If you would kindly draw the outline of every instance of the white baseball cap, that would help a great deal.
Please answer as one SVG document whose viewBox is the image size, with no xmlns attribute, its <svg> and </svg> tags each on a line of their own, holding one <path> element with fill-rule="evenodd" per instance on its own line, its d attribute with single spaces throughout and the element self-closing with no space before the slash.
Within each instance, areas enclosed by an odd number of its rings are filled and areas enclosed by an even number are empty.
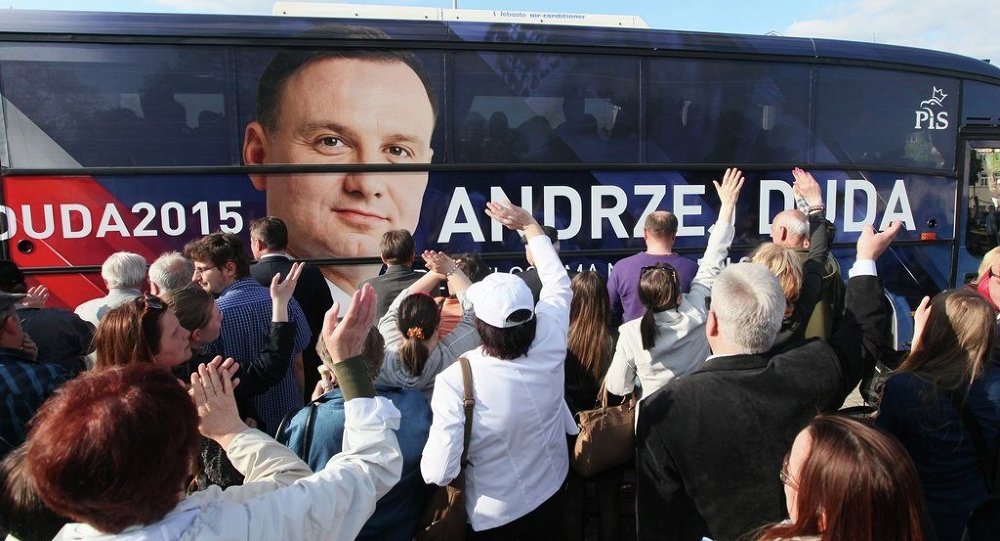
<svg viewBox="0 0 1000 541">
<path fill-rule="evenodd" d="M 481 281 L 471 285 L 466 292 L 466 296 L 473 305 L 476 317 L 493 327 L 502 328 L 514 327 L 534 318 L 534 300 L 530 289 L 522 279 L 514 275 L 503 272 L 494 272 Z M 508 321 L 509 316 L 519 310 L 531 310 L 531 316 L 523 321 Z"/>
</svg>

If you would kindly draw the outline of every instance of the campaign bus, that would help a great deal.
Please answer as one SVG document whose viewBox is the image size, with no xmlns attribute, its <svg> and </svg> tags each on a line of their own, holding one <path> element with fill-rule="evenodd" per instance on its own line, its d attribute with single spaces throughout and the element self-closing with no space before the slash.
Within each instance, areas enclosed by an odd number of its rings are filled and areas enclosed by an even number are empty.
<svg viewBox="0 0 1000 541">
<path fill-rule="evenodd" d="M 656 209 L 671 210 L 679 219 L 677 251 L 698 259 L 719 206 L 711 182 L 733 165 L 744 170 L 748 181 L 737 210 L 735 258 L 768 238 L 770 219 L 793 204 L 791 168 L 811 170 L 824 188 L 827 217 L 837 225 L 834 253 L 846 271 L 854 256 L 853 245 L 863 225 L 903 221 L 905 228 L 879 268 L 896 308 L 908 312 L 923 295 L 962 284 L 997 240 L 1000 157 L 1000 69 L 983 60 L 921 49 L 831 40 L 520 22 L 299 17 L 46 12 L 14 10 L 0 16 L 0 189 L 0 238 L 4 255 L 53 292 L 54 304 L 72 307 L 103 292 L 98 266 L 109 254 L 125 249 L 152 259 L 206 233 L 221 231 L 247 236 L 249 221 L 271 213 L 290 225 L 290 255 L 320 264 L 332 288 L 348 294 L 361 279 L 379 273 L 378 240 L 385 230 L 412 230 L 418 248 L 480 253 L 499 272 L 525 268 L 521 239 L 484 215 L 485 201 L 505 198 L 530 209 L 539 220 L 558 229 L 565 264 L 606 274 L 617 259 L 641 250 L 643 218 Z"/>
</svg>

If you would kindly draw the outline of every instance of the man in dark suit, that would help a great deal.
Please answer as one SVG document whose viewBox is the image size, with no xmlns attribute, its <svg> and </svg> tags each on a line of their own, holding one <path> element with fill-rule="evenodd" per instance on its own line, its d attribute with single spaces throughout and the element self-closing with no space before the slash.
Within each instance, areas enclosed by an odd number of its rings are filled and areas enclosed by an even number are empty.
<svg viewBox="0 0 1000 541">
<path fill-rule="evenodd" d="M 640 403 L 637 430 L 637 523 L 639 539 L 700 541 L 705 535 L 717 541 L 736 540 L 766 524 L 781 521 L 786 515 L 784 488 L 777 475 L 797 433 L 818 413 L 835 411 L 878 356 L 891 348 L 889 324 L 891 314 L 875 271 L 875 260 L 883 253 L 901 226 L 897 222 L 885 233 L 874 233 L 869 225 L 858 240 L 857 257 L 847 289 L 846 311 L 839 330 L 827 341 L 812 339 L 799 347 L 773 356 L 767 354 L 781 325 L 785 304 L 783 292 L 774 276 L 759 264 L 743 263 L 732 265 L 721 273 L 712 289 L 712 305 L 706 321 L 706 332 L 713 354 L 697 372 L 674 380 Z"/>
<path fill-rule="evenodd" d="M 526 241 L 526 237 L 521 240 L 525 242 L 525 251 L 526 259 L 531 268 L 516 274 L 519 277 L 527 284 L 532 293 L 536 305 L 539 300 L 542 284 L 536 269 L 534 267 L 535 264 L 532 252 Z M 543 231 L 550 240 L 557 254 L 560 247 L 557 230 L 553 227 L 549 226 L 542 226 Z M 568 269 L 567 272 L 571 280 L 579 272 Z"/>
<path fill-rule="evenodd" d="M 385 232 L 380 243 L 381 258 L 386 267 L 384 274 L 362 281 L 358 285 L 359 290 L 365 283 L 371 284 L 377 295 L 377 305 L 376 322 L 387 313 L 389 307 L 399 294 L 419 279 L 423 274 L 411 270 L 415 255 L 414 241 L 409 231 L 404 229 L 398 229 Z"/>
<path fill-rule="evenodd" d="M 332 305 L 332 299 L 329 287 L 319 269 L 308 264 L 303 268 L 293 295 L 303 310 L 311 333 L 311 339 L 303 354 L 304 376 L 304 401 L 309 403 L 314 388 L 320 378 L 318 367 L 323 363 L 316 352 L 315 346 L 321 331 L 325 313 Z M 284 222 L 277 217 L 267 216 L 255 220 L 250 224 L 251 250 L 258 262 L 250 266 L 251 277 L 263 286 L 269 287 L 274 274 L 281 273 L 282 279 L 288 275 L 293 261 L 285 251 L 288 244 L 288 231 Z"/>
</svg>

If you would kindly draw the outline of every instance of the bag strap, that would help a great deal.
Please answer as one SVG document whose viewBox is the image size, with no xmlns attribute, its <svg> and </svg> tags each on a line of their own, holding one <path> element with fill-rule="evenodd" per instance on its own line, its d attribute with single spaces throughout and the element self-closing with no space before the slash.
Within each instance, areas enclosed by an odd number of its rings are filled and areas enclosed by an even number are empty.
<svg viewBox="0 0 1000 541">
<path fill-rule="evenodd" d="M 606 389 L 606 378 L 602 378 L 595 402 L 596 406 L 603 408 L 607 408 L 611 393 Z M 630 408 L 635 406 L 638 401 L 637 392 L 634 388 L 633 391 L 622 397 L 622 404 L 628 403 Z"/>
<path fill-rule="evenodd" d="M 602 408 L 607 408 L 608 404 L 609 397 L 609 393 L 607 390 L 603 377 L 598 391 L 596 403 Z"/>
<path fill-rule="evenodd" d="M 460 462 L 460 467 L 462 471 L 468 463 L 467 459 L 468 455 L 472 429 L 472 418 L 475 401 L 474 396 L 474 391 L 471 367 L 467 358 L 463 356 L 459 358 L 459 361 L 463 377 L 463 404 L 465 416 L 463 443 L 463 449 Z"/>
<path fill-rule="evenodd" d="M 996 494 L 1000 487 L 994 483 L 994 475 L 997 465 L 990 463 L 988 448 L 983 434 L 980 427 L 966 401 L 961 401 L 956 393 L 948 393 L 954 407 L 957 412 L 959 412 L 963 423 L 966 429 L 969 433 L 979 459 L 981 472 L 985 479 L 988 491 L 992 494 Z"/>
<path fill-rule="evenodd" d="M 308 409 L 307 416 L 302 435 L 300 437 L 302 453 L 300 457 L 305 461 L 308 457 L 309 451 L 311 448 L 313 434 L 315 413 L 318 406 L 331 400 L 325 394 L 306 405 L 303 409 Z M 275 434 L 275 438 L 285 430 L 286 430 L 291 421 L 301 410 L 294 410 L 285 415 L 281 421 Z"/>
</svg>

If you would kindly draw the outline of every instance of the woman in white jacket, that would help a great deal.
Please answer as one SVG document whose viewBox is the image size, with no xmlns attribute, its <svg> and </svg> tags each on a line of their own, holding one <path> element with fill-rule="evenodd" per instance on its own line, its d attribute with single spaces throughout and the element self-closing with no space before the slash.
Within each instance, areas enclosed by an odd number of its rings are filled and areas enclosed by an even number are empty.
<svg viewBox="0 0 1000 541">
<path fill-rule="evenodd" d="M 557 534 L 562 519 L 561 490 L 569 467 L 566 434 L 575 434 L 578 430 L 564 400 L 565 366 L 571 297 L 570 280 L 551 242 L 527 210 L 489 201 L 486 214 L 511 229 L 523 231 L 533 253 L 542 287 L 537 305 L 524 279 L 500 271 L 471 286 L 466 293 L 475 308 L 476 324 L 483 345 L 463 354 L 469 360 L 475 401 L 472 417 L 471 436 L 465 468 L 468 521 L 467 540 L 546 540 Z M 426 482 L 442 486 L 454 480 L 461 470 L 465 416 L 463 405 L 463 377 L 460 363 L 454 363 L 437 375 L 432 403 L 433 421 L 421 461 L 421 472 Z"/>
<path fill-rule="evenodd" d="M 323 470 L 310 475 L 307 465 L 263 433 L 246 427 L 236 413 L 229 373 L 215 361 L 192 376 L 193 402 L 169 372 L 151 365 L 122 366 L 83 375 L 65 385 L 40 409 L 28 441 L 28 469 L 45 504 L 55 512 L 77 521 L 61 530 L 58 540 L 353 540 L 381 497 L 400 478 L 401 458 L 393 430 L 398 426 L 399 413 L 387 400 L 376 398 L 359 353 L 375 314 L 374 292 L 369 285 L 356 292 L 350 309 L 342 324 L 336 324 L 337 304 L 327 314 L 323 333 L 345 398 L 347 419 L 343 453 L 332 458 Z M 183 498 L 184 483 L 197 450 L 199 431 L 225 448 L 234 464 L 246 474 L 247 484 L 224 491 L 214 488 Z"/>
<path fill-rule="evenodd" d="M 717 221 L 711 232 L 706 250 L 688 294 L 683 296 L 676 271 L 667 264 L 644 268 L 640 277 L 639 296 L 646 308 L 644 317 L 624 323 L 619 330 L 619 338 L 613 359 L 605 378 L 605 385 L 609 392 L 618 395 L 626 395 L 633 392 L 637 375 L 644 396 L 648 396 L 664 385 L 672 378 L 690 373 L 706 360 L 710 352 L 704 328 L 708 310 L 706 303 L 716 278 L 723 268 L 734 233 L 732 222 L 733 214 L 744 179 L 740 170 L 731 168 L 726 171 L 721 184 L 715 180 L 715 186 L 721 200 L 721 205 Z"/>
</svg>

